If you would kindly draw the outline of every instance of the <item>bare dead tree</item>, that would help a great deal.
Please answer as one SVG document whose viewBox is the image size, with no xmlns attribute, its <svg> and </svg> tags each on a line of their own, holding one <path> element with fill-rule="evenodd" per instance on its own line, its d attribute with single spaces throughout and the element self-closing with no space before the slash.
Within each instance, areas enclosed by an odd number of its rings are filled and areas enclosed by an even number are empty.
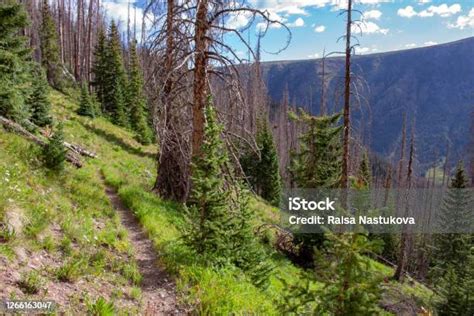
<svg viewBox="0 0 474 316">
<path fill-rule="evenodd" d="M 407 249 L 410 248 L 411 241 L 411 237 L 405 225 L 402 229 L 398 259 L 397 268 L 394 275 L 394 279 L 398 281 L 403 281 L 408 259 Z M 414 123 L 412 126 L 411 134 L 410 149 L 408 166 L 407 173 L 406 184 L 407 186 L 405 196 L 405 206 L 404 217 L 408 216 L 409 208 L 409 196 L 411 189 L 412 185 L 412 181 L 414 158 L 414 146 L 415 142 L 414 137 Z"/>
<path fill-rule="evenodd" d="M 402 135 L 400 149 L 400 154 L 398 170 L 398 186 L 400 187 L 402 184 L 403 171 L 405 154 L 406 138 L 406 112 L 404 112 L 403 116 L 402 131 Z"/>
<path fill-rule="evenodd" d="M 351 44 L 351 31 L 353 22 L 352 19 L 352 0 L 348 0 L 346 13 L 347 15 L 345 41 L 346 39 L 345 52 L 345 71 L 344 94 L 343 123 L 344 128 L 343 131 L 343 155 L 342 164 L 341 187 L 346 190 L 348 184 L 349 166 L 350 152 L 349 154 L 350 132 L 350 117 L 351 75 L 351 56 L 353 48 Z M 343 203 L 345 205 L 344 200 Z"/>
<path fill-rule="evenodd" d="M 446 181 L 446 185 L 447 185 L 449 181 L 445 179 L 449 179 L 449 173 L 448 175 L 449 169 L 448 170 L 449 162 L 450 146 L 449 141 L 447 141 L 446 146 L 446 154 L 443 169 L 442 186 L 444 187 Z"/>
<path fill-rule="evenodd" d="M 183 179 L 189 184 L 189 164 L 193 157 L 199 156 L 204 134 L 204 110 L 209 95 L 216 95 L 213 85 L 217 80 L 229 96 L 228 106 L 218 107 L 218 117 L 227 127 L 232 120 L 239 120 L 244 116 L 234 114 L 234 110 L 239 109 L 244 99 L 241 89 L 237 64 L 243 61 L 232 47 L 225 42 L 224 35 L 233 34 L 250 50 L 255 60 L 255 55 L 242 34 L 257 19 L 267 22 L 267 28 L 270 23 L 282 24 L 270 19 L 267 13 L 247 6 L 242 3 L 212 0 L 191 0 L 175 3 L 172 12 L 162 9 L 174 2 L 151 2 L 144 12 L 161 10 L 153 22 L 153 26 L 148 32 L 146 41 L 151 63 L 155 65 L 147 80 L 148 84 L 160 87 L 155 100 L 156 117 L 155 124 L 160 143 L 161 152 L 168 145 L 162 146 L 169 138 L 169 130 L 179 128 L 179 136 L 183 141 L 179 147 L 181 153 L 178 158 L 186 168 L 179 168 L 180 175 L 172 174 L 174 178 Z M 164 196 L 174 199 L 168 186 L 170 177 L 160 176 L 166 168 L 163 164 L 159 169 L 155 188 Z M 248 25 L 239 29 L 228 25 L 230 17 L 243 14 L 249 19 Z M 248 136 L 243 136 L 226 129 L 223 136 L 247 140 Z M 172 100 L 166 101 L 166 95 L 173 95 Z M 160 153 L 159 161 L 163 161 L 163 153 Z M 167 58 L 171 55 L 174 57 L 172 62 Z M 161 27 L 173 23 L 172 27 Z M 191 126 L 185 119 L 191 119 Z M 169 149 L 175 153 L 178 148 Z M 180 185 L 189 189 L 189 185 Z M 159 62 L 160 57 L 166 62 Z M 192 91 L 191 97 L 187 91 Z M 160 189 L 167 186 L 167 190 Z M 164 31 L 169 29 L 173 32 Z"/>
<path fill-rule="evenodd" d="M 326 88 L 326 74 L 325 69 L 326 57 L 325 48 L 323 51 L 323 55 L 321 59 L 321 74 L 320 72 L 321 78 L 321 89 L 320 110 L 320 114 L 322 115 L 326 115 L 327 111 L 326 100 L 326 94 L 325 96 Z"/>
</svg>

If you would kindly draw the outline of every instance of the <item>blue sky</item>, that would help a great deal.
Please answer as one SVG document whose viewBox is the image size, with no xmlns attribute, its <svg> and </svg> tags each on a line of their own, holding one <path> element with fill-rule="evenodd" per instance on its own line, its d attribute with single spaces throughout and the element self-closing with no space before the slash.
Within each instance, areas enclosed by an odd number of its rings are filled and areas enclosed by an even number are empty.
<svg viewBox="0 0 474 316">
<path fill-rule="evenodd" d="M 427 46 L 453 41 L 467 37 L 474 36 L 474 0 L 449 1 L 429 0 L 355 0 L 354 8 L 363 12 L 362 36 L 357 29 L 360 45 L 357 49 L 357 54 L 366 54 Z M 339 15 L 339 8 L 344 6 L 347 0 L 248 0 L 252 6 L 268 11 L 272 19 L 282 21 L 290 28 L 292 35 L 290 46 L 278 55 L 262 52 L 262 59 L 266 61 L 274 60 L 304 59 L 321 57 L 324 49 L 328 52 L 333 51 L 339 51 L 343 49 L 343 42 L 337 43 L 337 38 L 343 34 L 345 17 Z M 270 52 L 279 50 L 286 41 L 287 33 L 283 28 L 271 27 L 262 41 L 262 45 L 265 50 Z M 111 15 L 120 18 L 126 17 L 127 0 L 106 0 L 104 5 Z M 240 15 L 229 18 L 228 24 L 237 27 L 244 27 L 249 21 L 248 16 Z M 232 35 L 228 40 L 243 57 L 247 55 L 243 47 Z M 257 20 L 248 31 L 253 46 L 256 40 L 255 34 L 261 26 Z M 141 16 L 140 9 L 137 16 Z"/>
</svg>

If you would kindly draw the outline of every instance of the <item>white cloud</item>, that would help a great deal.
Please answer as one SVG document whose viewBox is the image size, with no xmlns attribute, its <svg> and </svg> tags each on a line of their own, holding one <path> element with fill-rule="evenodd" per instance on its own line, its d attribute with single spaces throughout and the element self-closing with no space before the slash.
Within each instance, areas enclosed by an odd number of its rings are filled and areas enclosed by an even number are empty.
<svg viewBox="0 0 474 316">
<path fill-rule="evenodd" d="M 363 14 L 363 18 L 366 20 L 372 19 L 379 20 L 382 15 L 382 12 L 378 10 L 368 10 L 370 11 L 365 11 Z"/>
<path fill-rule="evenodd" d="M 319 25 L 321 26 L 316 26 L 314 29 L 315 32 L 317 33 L 321 33 L 325 31 L 326 27 L 323 25 Z"/>
<path fill-rule="evenodd" d="M 294 22 L 290 23 L 287 24 L 288 27 L 300 27 L 304 26 L 305 22 L 304 21 L 300 16 L 299 18 L 297 18 Z"/>
<path fill-rule="evenodd" d="M 249 0 L 250 4 L 255 8 L 269 11 L 277 13 L 284 15 L 308 15 L 306 9 L 311 8 L 320 8 L 328 6 L 337 9 L 344 9 L 347 5 L 347 0 Z M 366 5 L 375 5 L 386 2 L 390 2 L 394 0 L 358 0 L 356 3 Z"/>
<path fill-rule="evenodd" d="M 417 14 L 413 7 L 412 6 L 408 6 L 404 8 L 400 8 L 397 12 L 398 15 L 402 17 L 410 18 L 417 15 Z"/>
<path fill-rule="evenodd" d="M 426 4 L 431 2 L 433 0 L 418 0 L 418 4 L 422 5 L 420 4 Z"/>
<path fill-rule="evenodd" d="M 144 12 L 143 9 L 136 6 L 134 4 L 136 0 L 107 0 L 101 3 L 109 19 L 114 19 L 122 32 L 127 30 L 128 8 L 130 2 L 130 27 L 132 30 L 136 28 L 138 40 L 141 36 L 141 33 L 143 17 Z M 145 20 L 145 27 L 148 31 L 152 26 L 152 22 L 154 18 L 153 14 L 147 13 Z M 134 18 L 136 14 L 136 21 Z"/>
<path fill-rule="evenodd" d="M 469 15 L 462 15 L 457 18 L 456 22 L 452 24 L 448 24 L 448 27 L 453 28 L 457 28 L 463 30 L 461 29 L 468 28 L 474 28 L 474 8 L 471 8 L 471 9 L 468 14 Z"/>
<path fill-rule="evenodd" d="M 355 49 L 356 54 L 360 54 L 373 53 L 378 51 L 379 50 L 375 47 L 363 47 L 357 46 Z"/>
<path fill-rule="evenodd" d="M 319 58 L 320 57 L 319 53 L 315 53 L 307 56 L 309 57 L 307 58 Z"/>
<path fill-rule="evenodd" d="M 244 27 L 248 25 L 249 24 L 251 15 L 250 12 L 239 12 L 241 13 L 231 14 L 230 16 L 226 22 L 226 27 L 234 29 L 239 29 Z"/>
<path fill-rule="evenodd" d="M 438 43 L 434 41 L 428 41 L 424 43 L 424 46 L 431 46 L 439 44 Z"/>
<path fill-rule="evenodd" d="M 448 17 L 461 12 L 461 6 L 456 3 L 449 6 L 446 4 L 442 4 L 437 6 L 432 5 L 426 9 L 418 12 L 411 6 L 407 6 L 404 8 L 400 8 L 397 12 L 398 15 L 402 17 L 410 18 L 414 16 L 423 17 L 432 17 L 436 15 L 443 17 Z"/>
<path fill-rule="evenodd" d="M 427 9 L 422 11 L 418 14 L 418 16 L 423 17 L 431 17 L 435 15 L 438 15 L 442 17 L 448 17 L 460 12 L 461 12 L 461 6 L 457 3 L 450 6 L 446 4 L 442 4 L 438 6 L 431 6 Z"/>
<path fill-rule="evenodd" d="M 287 1 L 273 0 L 250 0 L 249 2 L 253 7 L 271 12 L 289 15 L 305 15 L 309 14 L 304 9 L 311 7 L 323 7 L 330 4 L 332 0 L 291 0 Z"/>
<path fill-rule="evenodd" d="M 380 27 L 375 23 L 370 21 L 366 21 L 362 22 L 356 23 L 352 25 L 352 32 L 357 33 L 362 33 L 362 35 L 367 34 L 387 34 L 389 31 L 389 29 L 385 29 Z"/>
<path fill-rule="evenodd" d="M 408 43 L 410 44 L 406 44 L 405 47 L 408 48 L 413 48 L 419 46 L 417 44 L 413 43 Z"/>
</svg>

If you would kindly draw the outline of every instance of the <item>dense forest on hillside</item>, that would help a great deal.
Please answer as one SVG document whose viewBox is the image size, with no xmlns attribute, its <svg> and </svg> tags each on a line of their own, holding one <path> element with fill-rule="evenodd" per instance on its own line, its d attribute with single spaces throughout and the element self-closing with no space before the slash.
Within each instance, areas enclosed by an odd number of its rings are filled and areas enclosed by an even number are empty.
<svg viewBox="0 0 474 316">
<path fill-rule="evenodd" d="M 419 159 L 420 137 L 415 117 L 408 107 L 397 109 L 399 120 L 390 132 L 394 143 L 389 154 L 374 152 L 364 132 L 368 124 L 358 110 L 365 99 L 360 76 L 353 74 L 355 45 L 353 27 L 358 21 L 357 1 L 348 0 L 341 19 L 344 29 L 338 82 L 329 82 L 335 72 L 332 58 L 320 60 L 317 110 L 294 98 L 295 86 L 278 79 L 280 101 L 276 102 L 266 84 L 275 87 L 261 58 L 261 42 L 269 28 L 276 25 L 287 33 L 278 49 L 285 50 L 292 38 L 287 25 L 244 1 L 192 0 L 147 1 L 140 17 L 135 6 L 129 3 L 127 21 L 114 20 L 97 0 L 0 0 L 0 285 L 0 298 L 8 312 L 30 311 L 35 300 L 43 313 L 106 315 L 256 314 L 276 315 L 474 315 L 474 195 L 474 108 L 460 108 L 470 120 L 470 132 L 442 145 L 429 147 Z M 289 227 L 284 223 L 288 196 L 303 189 L 315 195 L 338 193 L 334 203 L 341 217 L 362 213 L 381 218 L 386 215 L 408 217 L 418 200 L 420 224 L 414 228 L 404 224 L 393 230 L 375 231 L 359 223 L 348 229 L 330 229 L 329 224 L 309 234 L 304 223 Z M 251 45 L 246 33 L 254 22 L 260 24 L 256 45 Z M 242 14 L 250 20 L 246 27 L 235 28 L 228 22 Z M 248 50 L 248 59 L 237 53 L 235 39 Z M 462 149 L 449 153 L 451 142 Z"/>
</svg>

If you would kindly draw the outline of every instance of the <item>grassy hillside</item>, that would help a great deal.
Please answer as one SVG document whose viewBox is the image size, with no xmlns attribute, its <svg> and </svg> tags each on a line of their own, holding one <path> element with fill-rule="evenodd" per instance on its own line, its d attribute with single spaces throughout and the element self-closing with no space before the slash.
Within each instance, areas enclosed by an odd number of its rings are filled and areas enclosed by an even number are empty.
<svg viewBox="0 0 474 316">
<path fill-rule="evenodd" d="M 74 111 L 77 107 L 76 98 L 52 91 L 50 95 L 55 117 L 64 122 L 65 137 L 68 142 L 78 144 L 97 153 L 98 159 L 88 159 L 82 169 L 76 169 L 68 164 L 65 171 L 58 175 L 51 174 L 42 168 L 38 156 L 39 149 L 18 136 L 0 129 L 0 221 L 15 227 L 15 233 L 0 235 L 0 282 L 8 282 L 0 290 L 0 297 L 19 298 L 48 298 L 56 300 L 61 309 L 73 313 L 97 310 L 102 304 L 96 300 L 101 296 L 124 312 L 134 314 L 143 308 L 141 304 L 140 275 L 127 234 L 105 193 L 106 184 L 116 189 L 121 199 L 139 220 L 160 256 L 160 263 L 176 280 L 180 303 L 203 313 L 221 314 L 238 313 L 279 314 L 276 302 L 281 302 L 289 284 L 302 283 L 302 271 L 269 247 L 276 268 L 267 289 L 256 288 L 244 273 L 236 269 L 215 270 L 197 261 L 181 240 L 181 227 L 186 224 L 181 205 L 161 200 L 149 191 L 155 178 L 155 163 L 156 147 L 142 146 L 134 140 L 133 135 L 101 118 L 89 119 L 77 116 Z M 431 292 L 418 284 L 400 286 L 388 281 L 385 285 L 384 303 L 394 304 L 403 310 L 403 301 L 409 300 L 419 306 L 428 306 Z M 279 220 L 276 211 L 256 198 L 251 204 L 257 215 L 255 225 Z M 374 261 L 374 272 L 389 276 L 393 270 Z M 312 282 L 311 287 L 316 288 L 324 285 Z"/>
</svg>

